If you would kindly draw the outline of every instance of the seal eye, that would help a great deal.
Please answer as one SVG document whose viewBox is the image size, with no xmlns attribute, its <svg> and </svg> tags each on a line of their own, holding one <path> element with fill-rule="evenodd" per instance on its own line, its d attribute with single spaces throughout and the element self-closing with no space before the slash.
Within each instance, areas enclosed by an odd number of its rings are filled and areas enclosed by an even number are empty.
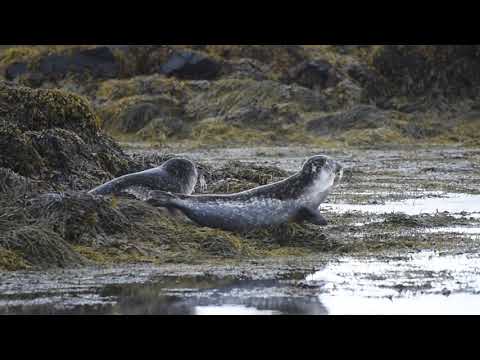
<svg viewBox="0 0 480 360">
<path fill-rule="evenodd" d="M 322 168 L 324 167 L 326 163 L 326 159 L 322 158 L 315 160 L 314 167 L 317 168 Z"/>
</svg>

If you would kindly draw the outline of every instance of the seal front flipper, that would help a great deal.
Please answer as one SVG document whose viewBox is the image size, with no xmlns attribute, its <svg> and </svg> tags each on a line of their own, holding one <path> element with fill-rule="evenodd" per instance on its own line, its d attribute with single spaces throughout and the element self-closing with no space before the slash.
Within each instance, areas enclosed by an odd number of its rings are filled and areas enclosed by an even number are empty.
<svg viewBox="0 0 480 360">
<path fill-rule="evenodd" d="M 328 223 L 326 219 L 320 214 L 318 210 L 314 210 L 307 208 L 302 208 L 299 212 L 297 216 L 297 221 L 301 222 L 304 221 L 308 222 L 315 225 L 324 226 L 328 225 Z"/>
<path fill-rule="evenodd" d="M 176 200 L 179 198 L 177 196 L 171 193 L 166 192 L 162 191 L 150 191 L 147 198 L 146 202 L 151 205 L 157 207 L 163 207 L 168 209 L 175 208 L 174 200 Z"/>
</svg>

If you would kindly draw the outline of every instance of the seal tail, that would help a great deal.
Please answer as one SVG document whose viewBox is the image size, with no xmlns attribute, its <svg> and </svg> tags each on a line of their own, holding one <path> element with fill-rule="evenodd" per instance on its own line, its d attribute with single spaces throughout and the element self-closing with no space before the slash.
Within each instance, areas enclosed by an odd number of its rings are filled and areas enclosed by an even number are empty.
<svg viewBox="0 0 480 360">
<path fill-rule="evenodd" d="M 179 197 L 171 193 L 162 191 L 150 191 L 147 198 L 146 202 L 151 205 L 157 207 L 171 208 L 175 208 L 176 207 L 175 202 L 175 200 L 179 200 Z"/>
</svg>

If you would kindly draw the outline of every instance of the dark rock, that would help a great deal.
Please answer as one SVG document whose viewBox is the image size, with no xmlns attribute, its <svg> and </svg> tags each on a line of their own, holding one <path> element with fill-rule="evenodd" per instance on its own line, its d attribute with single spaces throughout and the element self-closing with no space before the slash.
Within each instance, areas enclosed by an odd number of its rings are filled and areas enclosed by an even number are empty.
<svg viewBox="0 0 480 360">
<path fill-rule="evenodd" d="M 13 80 L 27 73 L 28 71 L 28 65 L 25 63 L 21 63 L 15 62 L 6 68 L 5 73 L 5 78 L 8 80 Z"/>
<path fill-rule="evenodd" d="M 14 63 L 6 68 L 5 74 L 8 80 L 13 80 L 21 76 L 28 76 L 27 84 L 38 86 L 43 80 L 58 80 L 63 78 L 69 74 L 72 74 L 83 77 L 89 75 L 95 78 L 113 78 L 119 75 L 120 66 L 112 51 L 105 46 L 88 49 L 75 49 L 68 53 L 62 53 L 41 57 L 36 64 L 18 63 Z"/>
<path fill-rule="evenodd" d="M 172 55 L 166 63 L 161 66 L 161 72 L 169 76 L 174 76 L 181 79 L 194 80 L 211 80 L 216 78 L 221 68 L 220 64 L 204 54 L 190 51 L 178 51 Z"/>
<path fill-rule="evenodd" d="M 316 60 L 314 61 L 305 61 L 290 70 L 285 80 L 289 83 L 296 83 L 311 89 L 318 89 L 322 90 L 336 85 L 340 82 L 340 78 L 336 70 L 329 62 L 322 60 Z"/>
<path fill-rule="evenodd" d="M 111 50 L 107 47 L 98 47 L 96 48 L 76 51 L 70 55 L 54 55 L 48 56 L 40 60 L 39 67 L 40 72 L 49 78 L 61 78 L 68 74 L 73 74 L 84 75 L 86 72 L 96 78 L 112 78 L 118 76 L 119 70 L 119 66 Z"/>
</svg>

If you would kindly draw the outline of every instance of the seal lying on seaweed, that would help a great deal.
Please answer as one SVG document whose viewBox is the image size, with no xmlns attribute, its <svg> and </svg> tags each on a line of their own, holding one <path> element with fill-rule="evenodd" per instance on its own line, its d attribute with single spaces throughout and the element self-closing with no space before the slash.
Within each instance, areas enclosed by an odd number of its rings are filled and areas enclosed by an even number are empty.
<svg viewBox="0 0 480 360">
<path fill-rule="evenodd" d="M 147 202 L 154 206 L 180 210 L 190 219 L 202 226 L 233 231 L 243 231 L 272 226 L 280 225 L 290 222 L 302 222 L 306 221 L 323 227 L 327 222 L 319 212 L 319 207 L 331 191 L 336 182 L 340 181 L 343 174 L 343 167 L 337 162 L 325 156 L 314 156 L 306 161 L 301 171 L 282 181 L 235 194 L 225 195 L 185 195 L 162 191 L 151 191 L 148 196 Z"/>
<path fill-rule="evenodd" d="M 167 161 L 162 166 L 133 174 L 128 174 L 112 180 L 90 191 L 89 194 L 94 195 L 115 195 L 131 189 L 136 190 L 141 189 L 144 191 L 159 190 L 188 195 L 192 194 L 197 183 L 198 175 L 198 170 L 194 163 L 188 160 L 176 158 Z"/>
</svg>

